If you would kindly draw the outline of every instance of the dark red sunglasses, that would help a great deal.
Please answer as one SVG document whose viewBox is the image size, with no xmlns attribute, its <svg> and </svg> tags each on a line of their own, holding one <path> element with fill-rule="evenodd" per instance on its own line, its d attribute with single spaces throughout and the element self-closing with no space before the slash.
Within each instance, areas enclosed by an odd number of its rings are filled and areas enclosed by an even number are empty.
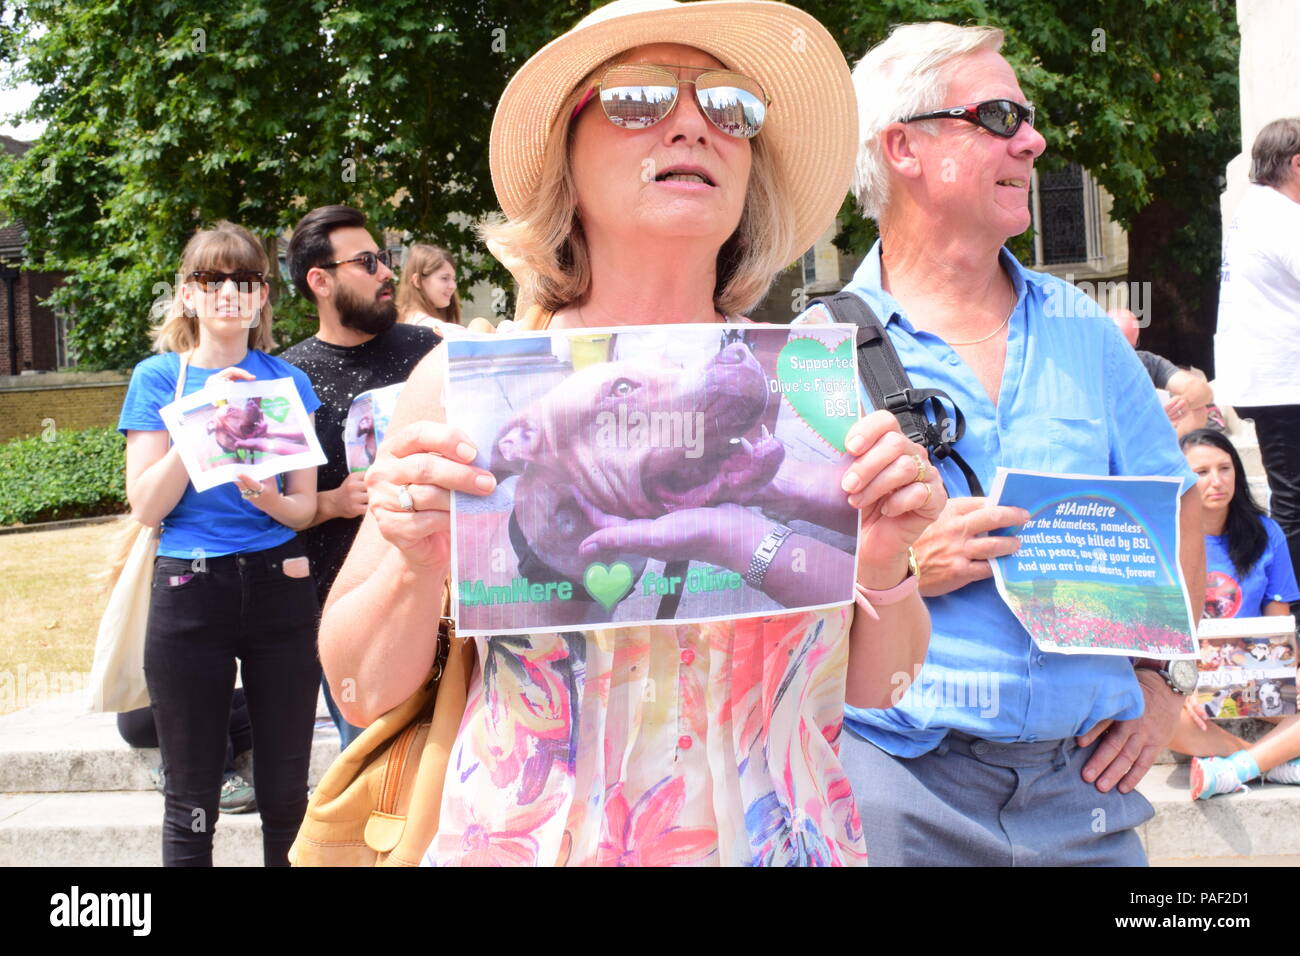
<svg viewBox="0 0 1300 956">
<path fill-rule="evenodd" d="M 901 122 L 908 123 L 931 119 L 954 118 L 966 120 L 997 136 L 1011 138 L 1017 133 L 1022 123 L 1034 126 L 1035 108 L 1007 99 L 995 99 L 977 103 L 918 114 L 906 118 Z"/>
</svg>

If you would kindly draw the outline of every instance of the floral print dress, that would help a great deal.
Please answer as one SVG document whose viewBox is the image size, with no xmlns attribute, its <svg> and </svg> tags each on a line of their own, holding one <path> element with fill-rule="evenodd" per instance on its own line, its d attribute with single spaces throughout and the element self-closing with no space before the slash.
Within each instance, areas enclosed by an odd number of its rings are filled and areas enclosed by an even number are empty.
<svg viewBox="0 0 1300 956">
<path fill-rule="evenodd" d="M 426 854 L 427 865 L 849 865 L 867 862 L 855 801 L 838 760 L 852 605 L 827 610 L 723 622 L 482 638 L 466 713 L 448 767 L 438 833 Z"/>
</svg>

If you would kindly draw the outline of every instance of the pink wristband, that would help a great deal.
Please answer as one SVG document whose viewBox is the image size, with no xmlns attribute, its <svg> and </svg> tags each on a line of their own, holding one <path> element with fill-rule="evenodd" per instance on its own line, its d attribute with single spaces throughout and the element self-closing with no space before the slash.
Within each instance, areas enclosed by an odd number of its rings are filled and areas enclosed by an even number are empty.
<svg viewBox="0 0 1300 956">
<path fill-rule="evenodd" d="M 916 591 L 919 585 L 919 575 L 910 572 L 901 583 L 886 590 L 873 590 L 855 582 L 855 604 L 873 620 L 880 620 L 875 608 L 894 604 L 903 600 Z"/>
</svg>

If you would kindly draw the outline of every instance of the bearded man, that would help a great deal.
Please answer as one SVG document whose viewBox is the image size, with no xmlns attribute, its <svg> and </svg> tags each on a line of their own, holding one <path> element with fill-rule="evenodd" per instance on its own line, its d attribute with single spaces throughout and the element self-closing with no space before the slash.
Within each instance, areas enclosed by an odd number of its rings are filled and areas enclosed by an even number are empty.
<svg viewBox="0 0 1300 956">
<path fill-rule="evenodd" d="M 308 212 L 295 227 L 288 248 L 288 264 L 295 289 L 315 305 L 320 324 L 316 334 L 286 350 L 280 357 L 304 370 L 322 403 L 314 417 L 317 434 L 328 461 L 318 469 L 316 521 L 301 534 L 322 605 L 350 548 L 368 504 L 363 471 L 349 473 L 344 444 L 344 429 L 352 400 L 361 393 L 405 381 L 413 368 L 441 340 L 431 329 L 397 323 L 393 275 L 387 250 L 381 250 L 368 230 L 364 214 L 346 205 L 327 205 Z M 360 730 L 343 721 L 326 688 L 326 700 L 345 748 Z"/>
</svg>

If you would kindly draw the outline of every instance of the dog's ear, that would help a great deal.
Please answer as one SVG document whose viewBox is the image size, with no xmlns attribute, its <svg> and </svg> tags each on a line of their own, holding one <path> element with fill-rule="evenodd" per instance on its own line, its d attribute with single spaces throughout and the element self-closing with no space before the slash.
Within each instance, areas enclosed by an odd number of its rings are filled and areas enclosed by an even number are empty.
<svg viewBox="0 0 1300 956">
<path fill-rule="evenodd" d="M 536 460 L 540 452 L 542 443 L 542 432 L 526 414 L 517 416 L 506 425 L 494 445 L 489 470 L 499 479 L 521 473 L 528 462 Z"/>
</svg>

